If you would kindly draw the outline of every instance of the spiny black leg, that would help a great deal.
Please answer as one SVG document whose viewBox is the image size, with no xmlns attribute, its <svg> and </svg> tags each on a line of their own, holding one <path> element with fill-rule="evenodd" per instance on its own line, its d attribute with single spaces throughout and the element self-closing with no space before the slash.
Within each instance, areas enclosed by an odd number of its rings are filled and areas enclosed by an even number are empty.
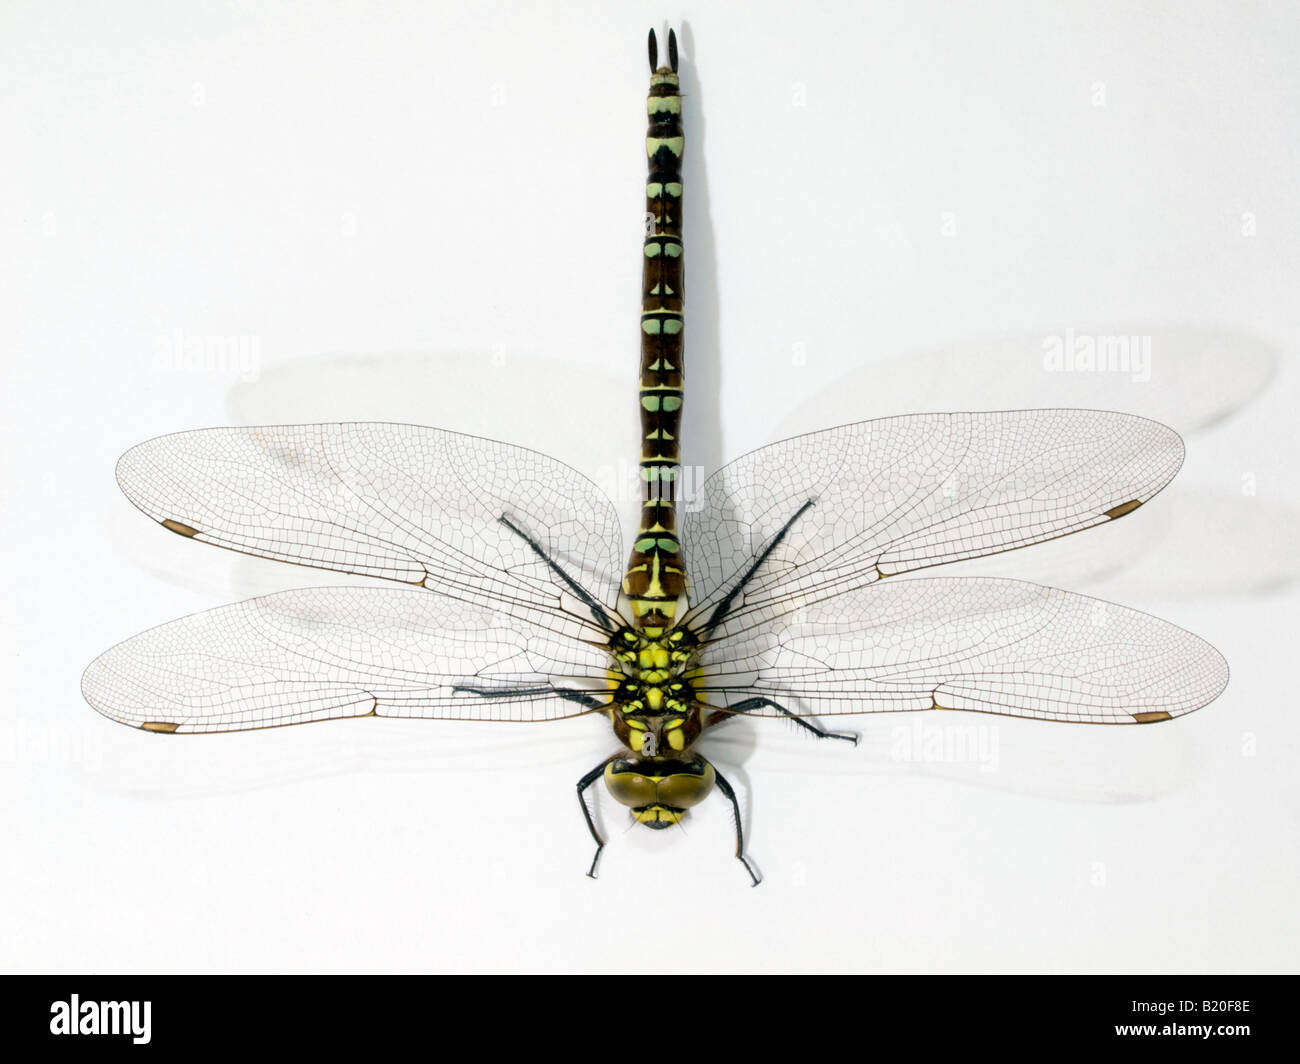
<svg viewBox="0 0 1300 1064">
<path fill-rule="evenodd" d="M 589 878 L 597 878 L 596 867 L 604 847 L 606 843 L 597 830 L 594 819 L 585 798 L 585 792 L 596 780 L 602 776 L 605 768 L 611 759 L 603 761 L 579 780 L 577 786 L 578 799 L 589 831 L 597 846 L 590 868 L 587 874 Z"/>
<path fill-rule="evenodd" d="M 534 687 L 498 688 L 482 688 L 465 685 L 457 685 L 452 688 L 454 692 L 465 692 L 478 695 L 486 699 L 505 700 L 523 696 L 553 695 L 595 709 L 604 707 L 608 704 L 589 692 L 573 689 L 559 688 L 548 685 Z"/>
<path fill-rule="evenodd" d="M 859 736 L 854 733 L 842 733 L 830 732 L 795 714 L 774 700 L 761 696 L 752 698 L 724 707 L 727 713 L 742 713 L 765 706 L 774 708 L 803 728 L 820 738 L 828 738 L 849 741 L 856 747 L 859 742 Z"/>
<path fill-rule="evenodd" d="M 729 800 L 732 806 L 735 819 L 736 845 L 736 856 L 741 862 L 751 877 L 753 886 L 757 886 L 761 880 L 744 853 L 744 846 L 741 813 L 734 789 L 721 773 L 714 767 L 716 785 L 724 797 Z"/>
<path fill-rule="evenodd" d="M 542 548 L 534 539 L 512 522 L 507 515 L 503 515 L 498 519 L 502 524 L 521 538 L 538 556 L 590 610 L 599 627 L 604 631 L 611 633 L 615 630 L 606 610 L 590 593 L 570 577 Z"/>
<path fill-rule="evenodd" d="M 808 500 L 800 508 L 785 524 L 769 544 L 757 557 L 750 567 L 736 583 L 718 603 L 702 628 L 702 633 L 706 638 L 724 620 L 730 611 L 733 602 L 767 558 L 783 540 L 796 521 L 809 509 L 813 506 L 813 500 Z"/>
</svg>

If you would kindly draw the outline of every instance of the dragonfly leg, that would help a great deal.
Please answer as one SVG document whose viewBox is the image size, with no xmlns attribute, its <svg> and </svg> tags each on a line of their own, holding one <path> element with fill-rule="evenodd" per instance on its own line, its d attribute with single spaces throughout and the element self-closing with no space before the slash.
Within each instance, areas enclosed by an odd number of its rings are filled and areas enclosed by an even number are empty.
<svg viewBox="0 0 1300 1064">
<path fill-rule="evenodd" d="M 736 847 L 736 858 L 741 861 L 752 880 L 752 886 L 756 886 L 760 883 L 761 879 L 745 855 L 741 812 L 734 789 L 722 774 L 714 767 L 716 785 L 722 794 L 732 805 L 735 821 Z"/>
<path fill-rule="evenodd" d="M 774 708 L 803 728 L 819 738 L 828 738 L 851 742 L 856 747 L 859 742 L 859 736 L 855 733 L 841 733 L 828 731 L 806 719 L 795 714 L 774 700 L 760 696 L 751 698 L 725 707 L 726 713 L 742 713 L 765 706 Z"/>
<path fill-rule="evenodd" d="M 815 504 L 811 499 L 803 504 L 778 532 L 768 545 L 761 551 L 749 568 L 717 604 L 702 628 L 702 632 L 707 636 L 722 623 L 730 612 L 733 602 L 761 567 L 769 555 L 776 549 L 799 518 Z"/>
<path fill-rule="evenodd" d="M 602 708 L 607 704 L 591 693 L 575 689 L 567 689 L 544 685 L 532 687 L 482 688 L 466 685 L 456 685 L 452 689 L 457 692 L 465 692 L 475 694 L 487 699 L 503 700 L 523 696 L 552 695 L 581 704 L 593 709 Z"/>
<path fill-rule="evenodd" d="M 584 793 L 590 788 L 593 783 L 603 775 L 606 766 L 612 758 L 602 762 L 582 777 L 577 783 L 577 795 L 588 829 L 597 846 L 591 865 L 587 874 L 589 878 L 597 878 L 596 870 L 599 859 L 605 845 L 605 841 L 599 833 Z"/>
<path fill-rule="evenodd" d="M 603 631 L 612 634 L 616 628 L 609 616 L 608 610 L 603 606 L 584 588 L 574 580 L 549 556 L 538 542 L 510 520 L 507 515 L 502 515 L 498 519 L 504 526 L 523 540 L 537 555 L 588 608 L 597 624 Z"/>
</svg>

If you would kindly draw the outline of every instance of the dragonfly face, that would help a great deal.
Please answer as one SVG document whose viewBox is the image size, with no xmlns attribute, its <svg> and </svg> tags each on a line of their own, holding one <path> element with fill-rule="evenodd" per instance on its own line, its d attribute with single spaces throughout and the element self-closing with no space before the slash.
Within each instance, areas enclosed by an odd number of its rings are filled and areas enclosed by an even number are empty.
<svg viewBox="0 0 1300 1064">
<path fill-rule="evenodd" d="M 680 822 L 689 808 L 704 800 L 713 790 L 716 780 L 716 771 L 708 761 L 697 755 L 686 758 L 617 758 L 606 764 L 603 776 L 607 790 L 615 800 L 630 808 L 637 822 L 653 829 L 660 830 Z"/>
</svg>

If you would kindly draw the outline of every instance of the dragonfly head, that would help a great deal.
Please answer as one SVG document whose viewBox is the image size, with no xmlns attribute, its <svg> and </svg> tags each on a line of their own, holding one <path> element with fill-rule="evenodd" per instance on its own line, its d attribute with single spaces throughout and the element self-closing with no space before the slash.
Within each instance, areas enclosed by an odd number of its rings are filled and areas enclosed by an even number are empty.
<svg viewBox="0 0 1300 1064">
<path fill-rule="evenodd" d="M 689 809 L 707 797 L 714 785 L 716 774 L 711 764 L 702 757 L 694 756 L 684 759 L 660 758 L 616 758 L 605 765 L 604 780 L 608 791 L 615 800 L 630 808 L 636 821 L 657 831 L 681 822 Z"/>
</svg>

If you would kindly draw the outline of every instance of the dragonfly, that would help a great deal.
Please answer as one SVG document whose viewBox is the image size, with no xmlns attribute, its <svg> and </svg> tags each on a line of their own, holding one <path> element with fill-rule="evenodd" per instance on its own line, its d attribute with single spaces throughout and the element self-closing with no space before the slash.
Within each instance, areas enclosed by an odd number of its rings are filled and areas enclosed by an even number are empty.
<svg viewBox="0 0 1300 1064">
<path fill-rule="evenodd" d="M 1210 644 L 1175 625 L 1131 609 L 1057 589 L 1003 578 L 910 575 L 929 568 L 1030 546 L 1129 517 L 1171 481 L 1184 459 L 1181 437 L 1161 423 L 1118 412 L 1070 409 L 915 414 L 846 424 L 764 446 L 722 467 L 703 483 L 691 505 L 679 505 L 681 412 L 684 396 L 683 123 L 676 37 L 670 30 L 664 65 L 651 30 L 638 403 L 641 429 L 639 521 L 625 564 L 618 509 L 592 481 L 555 458 L 521 446 L 413 424 L 359 423 L 213 428 L 167 435 L 135 446 L 118 461 L 117 480 L 131 502 L 173 534 L 246 554 L 389 582 L 292 590 L 201 612 L 136 635 L 103 654 L 84 673 L 82 690 L 91 706 L 114 721 L 160 735 L 229 732 L 361 717 L 530 722 L 599 715 L 612 725 L 616 750 L 577 780 L 578 802 L 596 850 L 587 874 L 594 878 L 604 845 L 590 793 L 598 779 L 635 822 L 657 830 L 672 827 L 715 791 L 731 805 L 736 856 L 757 886 L 734 786 L 696 747 L 703 734 L 736 718 L 783 717 L 819 739 L 856 743 L 855 734 L 828 730 L 821 717 L 928 711 L 994 714 L 1078 724 L 1149 724 L 1178 718 L 1216 699 L 1228 682 L 1227 663 Z"/>
</svg>

